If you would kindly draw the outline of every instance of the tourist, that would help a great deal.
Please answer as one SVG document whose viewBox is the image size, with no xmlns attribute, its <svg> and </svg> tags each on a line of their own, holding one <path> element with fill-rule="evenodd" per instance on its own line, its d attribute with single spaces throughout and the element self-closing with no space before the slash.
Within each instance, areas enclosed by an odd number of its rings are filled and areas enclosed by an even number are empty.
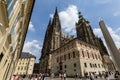
<svg viewBox="0 0 120 80">
<path fill-rule="evenodd" d="M 66 80 L 66 73 L 63 74 L 64 80 Z"/>
<path fill-rule="evenodd" d="M 16 76 L 15 74 L 14 80 L 19 80 L 19 78 L 18 73 Z"/>
<path fill-rule="evenodd" d="M 90 80 L 94 80 L 94 76 L 92 72 L 90 74 Z"/>
</svg>

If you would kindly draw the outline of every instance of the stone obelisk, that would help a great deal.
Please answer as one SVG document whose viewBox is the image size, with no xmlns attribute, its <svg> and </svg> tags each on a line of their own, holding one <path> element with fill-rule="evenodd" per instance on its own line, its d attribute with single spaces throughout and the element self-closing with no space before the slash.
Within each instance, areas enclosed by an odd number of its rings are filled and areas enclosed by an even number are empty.
<svg viewBox="0 0 120 80">
<path fill-rule="evenodd" d="M 100 20 L 99 24 L 103 34 L 105 40 L 108 48 L 110 52 L 110 54 L 113 60 L 118 71 L 120 71 L 120 54 L 111 36 L 103 20 Z"/>
</svg>

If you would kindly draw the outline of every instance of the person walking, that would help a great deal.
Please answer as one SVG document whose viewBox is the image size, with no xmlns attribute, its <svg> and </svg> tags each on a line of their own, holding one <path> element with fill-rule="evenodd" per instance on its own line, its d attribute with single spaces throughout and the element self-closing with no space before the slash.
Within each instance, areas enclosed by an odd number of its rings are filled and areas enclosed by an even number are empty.
<svg viewBox="0 0 120 80">
<path fill-rule="evenodd" d="M 94 80 L 94 76 L 93 73 L 90 73 L 90 80 Z"/>
<path fill-rule="evenodd" d="M 64 80 L 66 80 L 66 73 L 63 74 Z"/>
<path fill-rule="evenodd" d="M 42 80 L 45 80 L 45 74 L 42 74 Z"/>
</svg>

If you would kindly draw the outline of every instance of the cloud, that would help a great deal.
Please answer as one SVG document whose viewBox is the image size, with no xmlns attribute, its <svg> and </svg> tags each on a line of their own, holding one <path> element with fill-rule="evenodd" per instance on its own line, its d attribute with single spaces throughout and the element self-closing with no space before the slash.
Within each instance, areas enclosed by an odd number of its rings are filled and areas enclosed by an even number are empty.
<svg viewBox="0 0 120 80">
<path fill-rule="evenodd" d="M 33 26 L 32 22 L 30 22 L 29 25 L 28 31 L 29 30 L 34 32 L 35 31 L 34 24 Z"/>
<path fill-rule="evenodd" d="M 107 27 L 115 43 L 118 49 L 119 47 L 120 49 L 120 34 L 119 31 L 120 33 L 120 28 L 118 28 L 115 30 L 114 31 L 111 27 Z M 105 44 L 105 41 L 103 37 L 103 35 L 100 28 L 94 28 L 93 30 L 96 36 L 101 37 Z"/>
<path fill-rule="evenodd" d="M 53 19 L 53 14 L 48 15 L 51 16 L 49 17 Z"/>
<path fill-rule="evenodd" d="M 116 16 L 114 17 L 119 16 L 120 16 L 120 11 L 118 11 L 114 13 L 113 16 Z"/>
<path fill-rule="evenodd" d="M 78 10 L 77 6 L 73 5 L 69 5 L 68 8 L 67 8 L 63 11 L 59 12 L 59 14 L 61 22 L 62 27 L 65 32 L 72 33 L 74 34 L 75 32 L 75 24 L 78 20 Z"/>
<path fill-rule="evenodd" d="M 64 32 L 74 34 L 76 33 L 75 26 L 75 24 L 78 20 L 78 10 L 77 6 L 73 5 L 69 5 L 66 9 L 65 7 L 65 10 L 59 12 L 60 22 L 61 20 L 61 26 Z M 50 17 L 53 18 L 53 14 L 50 14 Z"/>
<path fill-rule="evenodd" d="M 40 56 L 40 54 L 42 46 L 40 46 L 38 41 L 36 40 L 31 40 L 33 41 L 29 41 L 25 42 L 23 49 L 23 52 L 29 52 L 34 55 L 36 56 L 36 60 L 38 63 Z"/>
</svg>

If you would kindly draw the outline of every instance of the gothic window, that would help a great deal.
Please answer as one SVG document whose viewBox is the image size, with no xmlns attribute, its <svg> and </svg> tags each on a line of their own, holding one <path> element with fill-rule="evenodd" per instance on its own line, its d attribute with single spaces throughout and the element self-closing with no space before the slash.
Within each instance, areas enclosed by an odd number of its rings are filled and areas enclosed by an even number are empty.
<svg viewBox="0 0 120 80">
<path fill-rule="evenodd" d="M 55 45 L 55 49 L 58 48 L 59 40 L 58 42 L 58 37 L 55 37 L 55 43 L 54 43 Z"/>
<path fill-rule="evenodd" d="M 64 55 L 64 59 L 66 62 L 66 55 Z"/>
<path fill-rule="evenodd" d="M 76 54 L 75 56 L 75 52 L 73 52 L 73 58 L 75 58 Z"/>
<path fill-rule="evenodd" d="M 75 68 L 77 66 L 75 62 L 74 65 Z"/>
<path fill-rule="evenodd" d="M 68 55 L 68 59 L 70 59 L 70 52 Z"/>
<path fill-rule="evenodd" d="M 64 68 L 67 68 L 66 64 L 65 66 L 64 64 Z"/>
<path fill-rule="evenodd" d="M 0 63 L 3 57 L 3 53 L 1 53 L 0 56 Z"/>
<path fill-rule="evenodd" d="M 57 57 L 57 62 L 59 62 L 59 57 Z"/>
</svg>

